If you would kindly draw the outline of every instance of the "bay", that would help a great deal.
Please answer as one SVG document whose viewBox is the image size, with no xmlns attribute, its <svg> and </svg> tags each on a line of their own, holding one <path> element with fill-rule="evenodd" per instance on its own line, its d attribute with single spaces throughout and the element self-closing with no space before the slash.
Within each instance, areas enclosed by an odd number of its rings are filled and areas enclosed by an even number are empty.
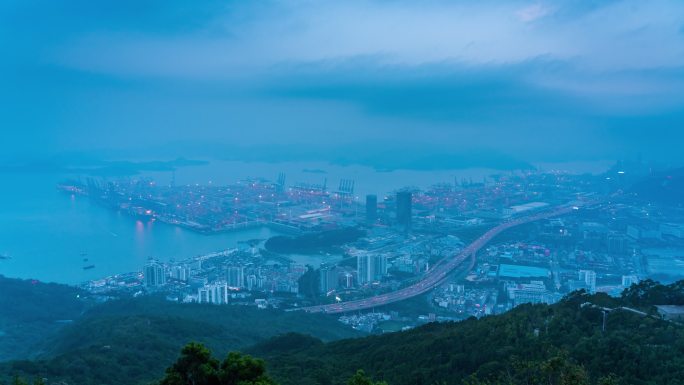
<svg viewBox="0 0 684 385">
<path fill-rule="evenodd" d="M 31 278 L 44 281 L 74 284 L 115 274 L 140 270 L 150 256 L 166 261 L 173 259 L 177 260 L 234 247 L 241 241 L 252 239 L 265 239 L 278 233 L 266 228 L 207 235 L 158 222 L 143 222 L 91 202 L 88 198 L 66 194 L 56 189 L 56 183 L 75 175 L 28 173 L 0 173 L 0 254 L 8 254 L 12 259 L 0 259 L 0 274 L 10 277 Z M 254 163 L 214 161 L 204 166 L 179 168 L 176 172 L 148 172 L 141 175 L 155 179 L 159 183 L 170 183 L 173 177 L 177 184 L 229 184 L 244 178 L 257 177 L 275 180 L 280 172 L 286 173 L 287 185 L 295 183 L 327 183 L 329 190 L 335 190 L 341 179 L 355 180 L 355 193 L 362 204 L 364 194 L 373 193 L 380 197 L 404 186 L 413 186 L 424 189 L 437 183 L 453 183 L 464 179 L 479 182 L 491 174 L 504 172 L 488 169 L 424 171 L 398 170 L 384 172 L 361 166 L 342 166 L 323 163 Z M 606 165 L 593 163 L 589 165 L 545 165 L 546 169 L 572 168 L 573 172 L 600 172 Z M 301 263 L 315 262 L 310 257 L 293 256 L 294 260 Z M 93 264 L 93 269 L 82 269 Z"/>
</svg>

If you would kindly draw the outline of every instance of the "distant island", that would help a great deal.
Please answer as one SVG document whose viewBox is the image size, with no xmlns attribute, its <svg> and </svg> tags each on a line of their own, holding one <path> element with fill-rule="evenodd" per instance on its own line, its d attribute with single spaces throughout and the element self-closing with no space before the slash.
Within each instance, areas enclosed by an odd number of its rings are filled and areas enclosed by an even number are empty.
<svg viewBox="0 0 684 385">
<path fill-rule="evenodd" d="M 324 174 L 328 173 L 324 170 L 320 169 L 310 169 L 306 168 L 301 171 L 305 173 L 320 174 Z"/>
<path fill-rule="evenodd" d="M 449 170 L 460 170 L 474 168 L 482 168 L 500 170 L 532 170 L 536 168 L 530 163 L 507 154 L 487 149 L 457 149 L 441 146 L 426 146 L 406 144 L 400 145 L 389 143 L 383 144 L 380 148 L 363 143 L 353 144 L 354 151 L 342 150 L 338 148 L 321 146 L 314 147 L 278 146 L 258 146 L 240 147 L 226 146 L 221 153 L 230 154 L 221 156 L 221 160 L 244 162 L 266 162 L 270 163 L 287 162 L 325 162 L 339 166 L 365 166 L 380 171 L 409 170 L 424 171 Z M 304 172 L 312 172 L 319 173 L 324 170 L 310 169 L 305 169 Z"/>
<path fill-rule="evenodd" d="M 5 172 L 38 173 L 73 174 L 77 174 L 104 177 L 119 177 L 136 175 L 148 171 L 173 171 L 182 167 L 201 166 L 209 164 L 209 161 L 186 159 L 181 157 L 170 161 L 117 161 L 96 159 L 81 157 L 68 157 L 57 159 L 52 158 L 44 159 L 34 159 L 21 162 L 8 163 L 0 164 L 0 171 Z"/>
</svg>

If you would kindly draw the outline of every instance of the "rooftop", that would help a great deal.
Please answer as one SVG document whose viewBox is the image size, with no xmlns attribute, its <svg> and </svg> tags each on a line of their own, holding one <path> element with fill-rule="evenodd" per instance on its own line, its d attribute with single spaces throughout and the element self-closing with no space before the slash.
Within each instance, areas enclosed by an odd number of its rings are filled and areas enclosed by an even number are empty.
<svg viewBox="0 0 684 385">
<path fill-rule="evenodd" d="M 544 277 L 548 277 L 550 273 L 548 269 L 539 267 L 521 265 L 517 265 L 501 264 L 499 268 L 499 276 L 502 277 L 521 278 Z"/>
</svg>

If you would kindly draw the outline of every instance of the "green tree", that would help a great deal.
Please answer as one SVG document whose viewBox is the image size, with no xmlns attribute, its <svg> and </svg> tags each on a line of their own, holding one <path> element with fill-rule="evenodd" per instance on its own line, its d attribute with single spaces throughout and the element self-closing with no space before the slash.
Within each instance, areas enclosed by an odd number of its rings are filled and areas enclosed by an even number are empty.
<svg viewBox="0 0 684 385">
<path fill-rule="evenodd" d="M 386 385 L 388 384 L 384 381 L 373 382 L 373 380 L 368 376 L 367 376 L 363 370 L 357 370 L 357 372 L 348 380 L 347 385 Z"/>
<path fill-rule="evenodd" d="M 548 381 L 548 384 L 561 385 L 584 385 L 589 383 L 588 376 L 584 368 L 575 364 L 571 363 L 565 355 L 551 358 L 541 365 L 541 369 Z"/>
<path fill-rule="evenodd" d="M 219 385 L 218 377 L 219 361 L 211 357 L 211 351 L 201 344 L 192 342 L 188 344 L 182 349 L 180 358 L 171 367 L 166 370 L 166 377 L 161 381 L 161 385 Z"/>
<path fill-rule="evenodd" d="M 619 381 L 618 377 L 614 374 L 613 375 L 612 373 L 607 376 L 602 377 L 597 381 L 597 385 L 619 385 Z"/>
<path fill-rule="evenodd" d="M 221 363 L 212 356 L 210 350 L 198 343 L 189 343 L 182 350 L 178 361 L 166 370 L 166 376 L 160 381 L 160 385 L 275 385 L 275 383 L 266 373 L 264 361 L 236 352 L 231 352 Z"/>
<path fill-rule="evenodd" d="M 222 363 L 220 369 L 219 377 L 221 385 L 275 385 L 273 381 L 266 373 L 265 365 L 263 360 L 257 359 L 250 356 L 235 352 L 231 352 Z"/>
</svg>

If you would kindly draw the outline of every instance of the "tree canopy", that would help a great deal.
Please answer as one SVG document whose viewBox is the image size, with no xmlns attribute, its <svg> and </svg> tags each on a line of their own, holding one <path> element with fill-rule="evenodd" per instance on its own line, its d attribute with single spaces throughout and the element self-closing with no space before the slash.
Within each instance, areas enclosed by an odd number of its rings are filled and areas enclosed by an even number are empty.
<svg viewBox="0 0 684 385">
<path fill-rule="evenodd" d="M 241 353 L 231 352 L 222 362 L 212 357 L 211 351 L 200 343 L 189 343 L 181 350 L 181 355 L 175 363 L 167 369 L 165 377 L 160 381 L 158 385 L 276 385 L 266 373 L 264 361 Z"/>
</svg>

